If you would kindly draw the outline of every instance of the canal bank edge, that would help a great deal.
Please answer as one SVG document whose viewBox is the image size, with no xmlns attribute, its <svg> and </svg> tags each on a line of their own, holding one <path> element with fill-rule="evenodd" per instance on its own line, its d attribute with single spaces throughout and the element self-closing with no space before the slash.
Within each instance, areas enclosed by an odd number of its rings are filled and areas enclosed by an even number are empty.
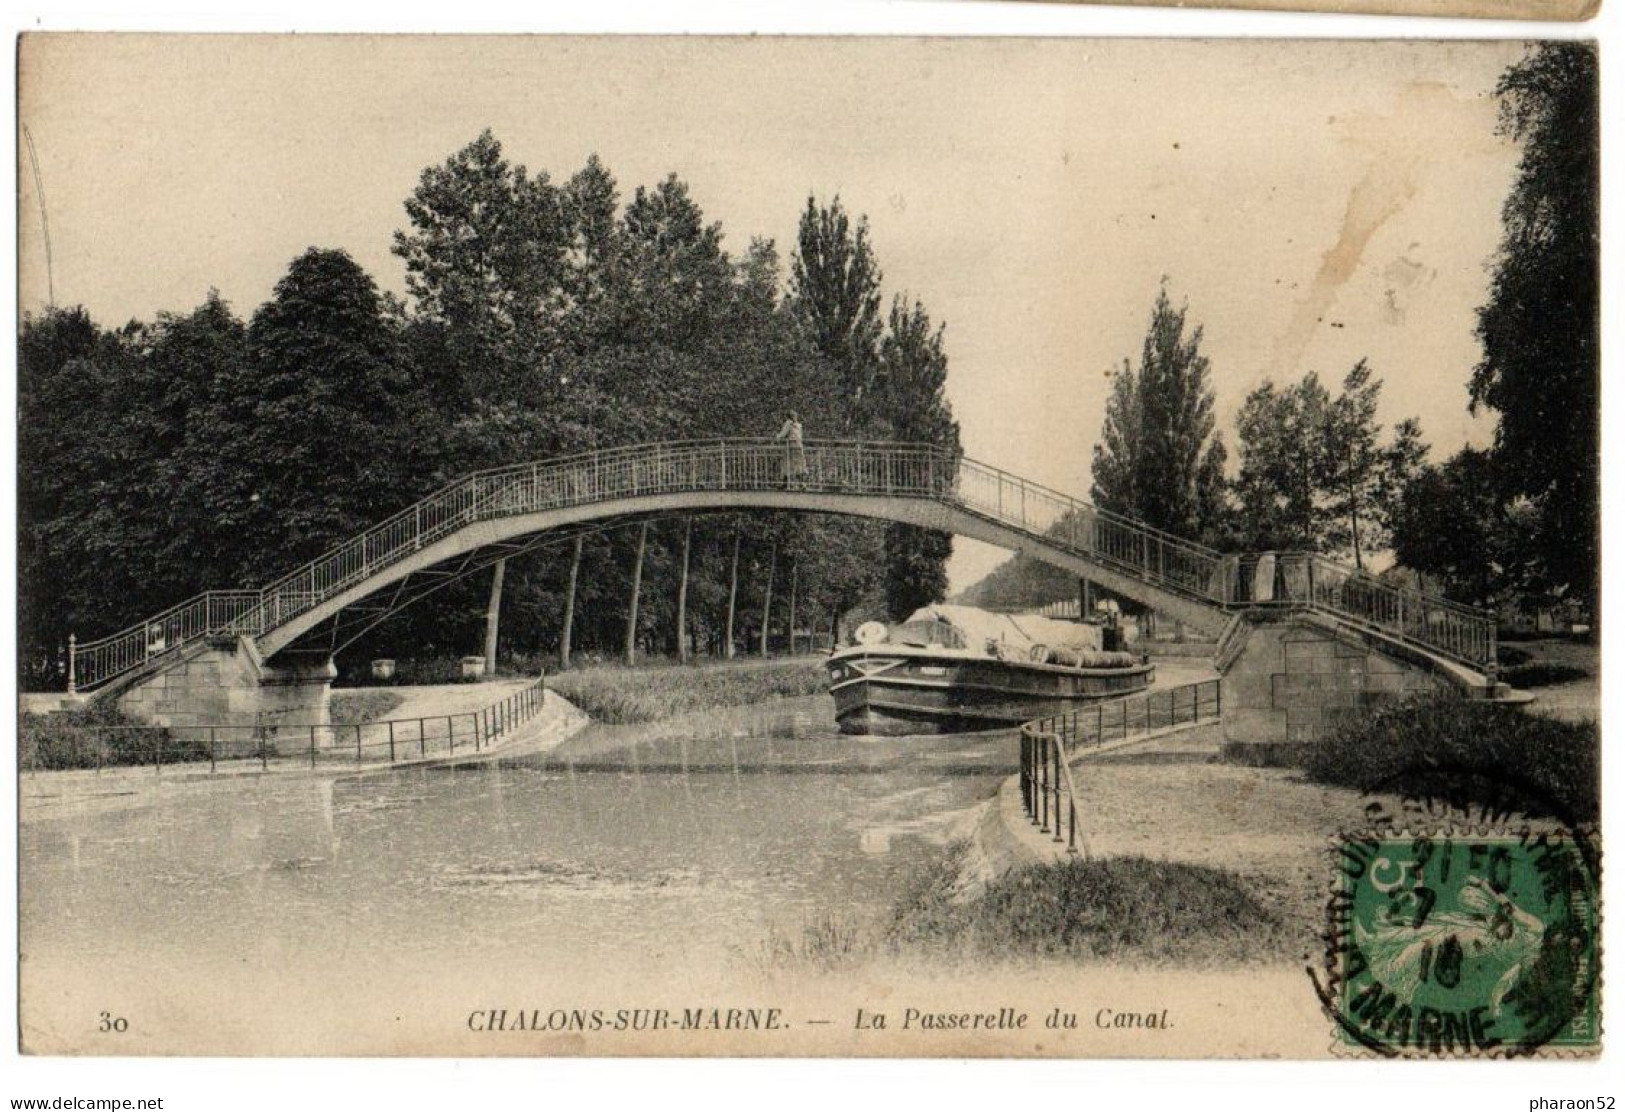
<svg viewBox="0 0 1625 1112">
<path fill-rule="evenodd" d="M 1018 772 L 1002 782 L 997 795 L 986 803 L 971 828 L 967 849 L 952 890 L 951 902 L 968 903 L 983 895 L 989 885 L 1008 873 L 1021 868 L 1064 861 L 1070 857 L 1066 840 L 1039 828 L 1026 814 L 1021 793 L 1021 777 Z M 1084 759 L 1138 746 L 1175 734 L 1197 729 L 1212 723 L 1200 722 L 1178 724 L 1096 747 L 1080 755 Z M 1088 831 L 1081 828 L 1077 836 L 1078 858 L 1087 859 L 1090 853 Z"/>
<path fill-rule="evenodd" d="M 19 776 L 19 823 L 27 823 L 60 817 L 67 806 L 78 808 L 89 806 L 124 807 L 143 798 L 149 790 L 255 782 L 265 777 L 335 779 L 388 770 L 472 765 L 553 750 L 592 723 L 592 719 L 560 694 L 546 689 L 542 709 L 520 729 L 476 753 L 364 762 L 357 764 L 321 764 L 314 768 L 297 765 L 263 770 L 257 761 L 245 760 L 210 771 L 177 764 L 156 776 L 149 766 L 124 766 L 99 772 L 79 769 L 35 772 Z"/>
<path fill-rule="evenodd" d="M 1048 835 L 1041 834 L 1027 822 L 1021 796 L 1019 774 L 1002 781 L 996 796 L 984 804 L 981 813 L 971 828 L 966 852 L 961 860 L 959 873 L 952 887 L 950 901 L 957 904 L 969 903 L 984 895 L 989 886 L 1010 872 L 1056 860 L 1056 855 L 1047 844 Z"/>
</svg>

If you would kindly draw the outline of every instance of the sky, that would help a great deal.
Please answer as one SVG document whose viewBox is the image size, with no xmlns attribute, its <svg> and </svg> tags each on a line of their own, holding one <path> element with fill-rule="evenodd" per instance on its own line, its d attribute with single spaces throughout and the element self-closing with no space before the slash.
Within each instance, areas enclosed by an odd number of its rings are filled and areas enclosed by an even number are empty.
<svg viewBox="0 0 1625 1112">
<path fill-rule="evenodd" d="M 1391 41 L 273 36 L 253 37 L 25 36 L 20 55 L 20 120 L 34 140 L 52 249 L 49 281 L 58 304 L 84 304 L 104 326 L 195 307 L 212 286 L 247 317 L 306 246 L 346 248 L 385 289 L 403 290 L 402 269 L 388 247 L 419 174 L 491 127 L 510 159 L 563 180 L 598 152 L 624 194 L 676 171 L 737 255 L 756 235 L 775 239 L 787 261 L 808 194 L 867 215 L 886 291 L 918 297 L 947 330 L 948 386 L 968 456 L 1084 497 L 1112 370 L 1137 354 L 1160 285 L 1203 327 L 1223 431 L 1249 389 L 1314 371 L 1333 383 L 1363 356 L 1385 382 L 1381 419 L 1418 416 L 1438 458 L 1493 435 L 1492 419 L 1468 414 L 1466 385 L 1479 356 L 1474 311 L 1483 303 L 1518 151 L 1496 132 L 1495 80 L 1523 52 L 1519 43 Z M 40 198 L 26 149 L 19 150 L 20 308 L 35 313 L 49 301 Z M 950 586 L 965 587 L 1005 556 L 974 542 L 957 542 Z"/>
</svg>

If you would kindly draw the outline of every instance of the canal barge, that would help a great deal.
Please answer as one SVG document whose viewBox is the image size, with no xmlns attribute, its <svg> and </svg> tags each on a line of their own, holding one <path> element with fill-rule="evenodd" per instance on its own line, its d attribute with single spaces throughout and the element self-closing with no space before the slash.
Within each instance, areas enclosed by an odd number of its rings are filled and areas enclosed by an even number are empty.
<svg viewBox="0 0 1625 1112">
<path fill-rule="evenodd" d="M 1154 679 L 1154 665 L 1122 649 L 1120 632 L 1114 627 L 1022 615 L 997 614 L 971 607 L 938 605 L 924 607 L 900 624 L 865 623 L 854 632 L 853 643 L 839 648 L 829 656 L 830 693 L 834 698 L 839 729 L 844 733 L 893 736 L 971 731 L 1010 727 L 1039 716 L 1071 711 L 1091 702 L 1144 690 Z"/>
</svg>

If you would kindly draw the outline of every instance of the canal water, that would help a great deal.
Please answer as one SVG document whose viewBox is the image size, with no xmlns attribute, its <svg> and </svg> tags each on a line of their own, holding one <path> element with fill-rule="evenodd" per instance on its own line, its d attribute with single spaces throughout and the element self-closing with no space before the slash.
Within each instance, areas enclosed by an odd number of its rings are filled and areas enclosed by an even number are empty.
<svg viewBox="0 0 1625 1112">
<path fill-rule="evenodd" d="M 828 696 L 814 696 L 633 727 L 590 726 L 549 753 L 466 766 L 386 771 L 330 779 L 265 777 L 136 792 L 121 806 L 30 822 L 20 828 L 24 966 L 73 968 L 88 976 L 145 969 L 160 981 L 226 959 L 296 975 L 334 969 L 412 970 L 475 947 L 486 961 L 576 970 L 750 965 L 773 938 L 797 938 L 805 925 L 832 921 L 854 927 L 885 913 L 921 866 L 964 828 L 1017 759 L 1012 732 L 934 738 L 862 739 L 837 734 Z"/>
<path fill-rule="evenodd" d="M 885 918 L 922 869 L 968 828 L 1018 760 L 1014 731 L 921 738 L 852 738 L 836 732 L 831 701 L 823 695 L 701 713 L 650 726 L 589 726 L 551 751 L 453 767 L 383 770 L 336 777 L 204 777 L 159 788 L 132 782 L 130 793 L 32 816 L 19 827 L 21 981 L 24 1029 L 30 1050 L 102 1053 L 444 1053 L 587 1052 L 589 1044 L 500 1045 L 475 1039 L 465 1023 L 474 1009 L 653 1000 L 808 1000 L 825 991 L 823 980 L 801 995 L 782 989 L 783 978 L 823 976 L 778 954 L 814 927 L 859 932 Z M 960 992 L 974 989 L 958 969 L 926 970 Z M 108 1018 L 129 1020 L 128 1032 L 108 1042 L 99 1027 Z M 875 973 L 857 968 L 852 993 L 876 991 Z M 1199 677 L 1161 668 L 1163 685 Z M 1034 991 L 1055 991 L 1054 973 L 1043 974 Z"/>
</svg>

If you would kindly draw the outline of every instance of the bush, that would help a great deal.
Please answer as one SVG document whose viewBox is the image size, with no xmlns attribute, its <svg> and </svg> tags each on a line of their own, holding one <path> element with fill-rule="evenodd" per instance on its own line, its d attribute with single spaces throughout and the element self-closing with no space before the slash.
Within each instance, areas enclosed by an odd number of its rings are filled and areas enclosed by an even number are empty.
<svg viewBox="0 0 1625 1112">
<path fill-rule="evenodd" d="M 1291 953 L 1291 932 L 1278 912 L 1257 897 L 1243 878 L 1227 870 L 1134 857 L 1081 859 L 1014 870 L 991 884 L 980 897 L 964 903 L 953 903 L 952 893 L 963 848 L 956 848 L 942 863 L 923 874 L 917 887 L 897 907 L 886 940 L 889 948 L 990 958 L 1065 958 L 1215 964 L 1268 961 Z"/>
<path fill-rule="evenodd" d="M 1573 665 L 1544 661 L 1520 663 L 1503 671 L 1499 678 L 1515 688 L 1525 689 L 1571 682 L 1589 677 L 1591 673 L 1585 668 Z M 1502 652 L 1503 664 L 1506 653 Z"/>
<path fill-rule="evenodd" d="M 1300 749 L 1301 768 L 1314 781 L 1369 792 L 1381 791 L 1434 798 L 1457 807 L 1484 807 L 1581 823 L 1594 823 L 1599 817 L 1600 731 L 1595 723 L 1575 723 L 1528 713 L 1516 707 L 1471 701 L 1443 693 L 1389 703 L 1364 716 L 1346 719 L 1334 732 Z"/>
<path fill-rule="evenodd" d="M 175 737 L 171 731 L 134 720 L 119 710 L 115 700 L 95 699 L 85 706 L 43 715 L 28 713 L 20 715 L 19 742 L 19 766 L 24 769 L 56 770 L 151 764 L 160 748 L 164 763 L 209 759 L 207 741 Z"/>
</svg>

